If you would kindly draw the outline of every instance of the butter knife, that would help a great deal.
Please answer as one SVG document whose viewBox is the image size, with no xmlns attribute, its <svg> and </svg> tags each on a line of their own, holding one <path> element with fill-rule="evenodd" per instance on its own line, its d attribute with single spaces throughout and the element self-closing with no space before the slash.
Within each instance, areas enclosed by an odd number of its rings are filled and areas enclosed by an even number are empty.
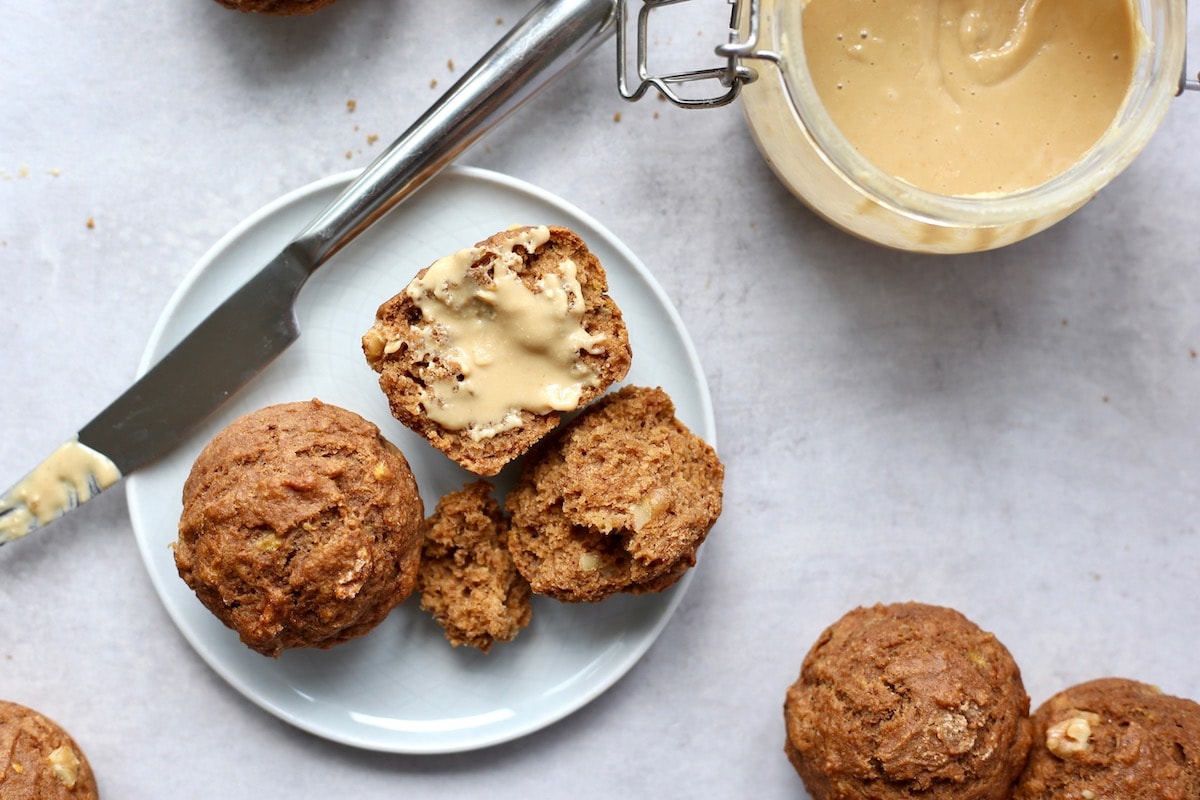
<svg viewBox="0 0 1200 800">
<path fill-rule="evenodd" d="M 71 511 L 142 466 L 168 452 L 241 387 L 251 380 L 300 336 L 293 303 L 308 277 L 334 254 L 407 197 L 552 80 L 615 32 L 618 0 L 542 0 L 271 261 L 225 301 L 130 388 L 0 498 L 0 545 L 24 536 Z"/>
</svg>

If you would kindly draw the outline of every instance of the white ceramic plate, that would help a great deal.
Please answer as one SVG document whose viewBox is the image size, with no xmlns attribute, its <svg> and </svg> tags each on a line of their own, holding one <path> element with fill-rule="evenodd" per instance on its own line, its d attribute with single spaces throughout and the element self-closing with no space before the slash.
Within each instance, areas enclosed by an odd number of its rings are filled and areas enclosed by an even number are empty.
<svg viewBox="0 0 1200 800">
<path fill-rule="evenodd" d="M 428 511 L 443 493 L 460 487 L 472 477 L 391 418 L 387 404 L 360 352 L 360 336 L 372 324 L 377 306 L 401 289 L 422 266 L 513 224 L 562 224 L 577 230 L 607 268 L 611 293 L 626 316 L 634 357 L 627 383 L 662 386 L 674 398 L 680 420 L 715 444 L 715 427 L 706 384 L 688 335 L 663 291 L 631 252 L 589 216 L 535 187 L 479 169 L 451 168 L 344 249 L 310 279 L 296 304 L 302 337 L 250 385 L 236 395 L 174 453 L 128 478 L 127 491 L 134 531 L 151 578 L 171 617 L 202 658 L 243 695 L 286 721 L 322 737 L 369 749 L 411 753 L 452 752 L 482 747 L 524 735 L 560 719 L 598 696 L 631 668 L 655 640 L 681 599 L 689 577 L 662 594 L 636 597 L 618 596 L 600 603 L 569 605 L 536 597 L 532 623 L 511 643 L 497 645 L 486 655 L 469 648 L 451 648 L 437 624 L 410 598 L 369 635 L 327 651 L 296 650 L 272 660 L 250 651 L 200 604 L 176 573 L 169 545 L 175 538 L 182 484 L 201 447 L 235 417 L 266 405 L 315 397 L 346 407 L 377 423 L 409 459 Z M 343 174 L 309 185 L 265 207 L 228 234 L 201 259 L 172 298 L 151 337 L 140 370 L 146 370 L 240 284 L 261 267 L 346 186 L 354 174 Z"/>
</svg>

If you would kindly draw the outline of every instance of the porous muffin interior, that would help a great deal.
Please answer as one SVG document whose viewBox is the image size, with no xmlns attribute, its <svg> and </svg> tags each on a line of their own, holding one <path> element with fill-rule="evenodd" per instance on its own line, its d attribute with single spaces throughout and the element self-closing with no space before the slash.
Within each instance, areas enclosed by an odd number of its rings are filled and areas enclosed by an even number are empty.
<svg viewBox="0 0 1200 800">
<path fill-rule="evenodd" d="M 517 570 L 507 547 L 508 522 L 498 502 L 491 496 L 492 486 L 481 479 L 443 496 L 427 521 L 418 586 L 423 609 L 431 613 L 445 631 L 446 638 L 455 646 L 471 646 L 487 652 L 496 641 L 510 641 L 530 622 L 532 611 L 530 586 Z"/>
<path fill-rule="evenodd" d="M 674 583 L 696 562 L 696 554 L 721 512 L 724 469 L 714 450 L 679 421 L 670 398 L 661 388 L 627 386 L 596 401 L 527 457 L 517 484 L 505 502 L 512 517 L 509 546 L 518 567 L 536 591 L 565 601 L 597 601 L 616 592 L 658 591 Z"/>
</svg>

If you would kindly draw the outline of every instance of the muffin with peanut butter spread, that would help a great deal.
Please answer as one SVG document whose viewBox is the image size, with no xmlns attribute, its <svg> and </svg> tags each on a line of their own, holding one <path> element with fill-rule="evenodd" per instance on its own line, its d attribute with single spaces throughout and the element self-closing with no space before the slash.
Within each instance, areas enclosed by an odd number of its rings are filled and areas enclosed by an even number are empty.
<svg viewBox="0 0 1200 800">
<path fill-rule="evenodd" d="M 1124 800 L 1195 800 L 1200 797 L 1200 705 L 1188 699 L 1170 696 L 1147 684 L 1120 678 L 1103 678 L 1076 685 L 1053 696 L 1039 707 L 1033 717 L 1034 744 L 1024 771 L 1012 796 L 1013 800 L 1098 800 L 1115 797 Z"/>
<path fill-rule="evenodd" d="M 381 436 L 377 427 L 351 411 L 315 400 L 270 406 L 237 419 L 213 438 L 196 459 L 183 488 L 183 509 L 173 553 L 178 571 L 203 604 L 253 650 L 276 658 L 285 648 L 308 647 L 326 648 L 367 633 L 414 590 L 422 539 L 423 505 L 405 456 Z"/>
<path fill-rule="evenodd" d="M 0 796 L 6 800 L 98 800 L 99 794 L 94 774 L 83 752 L 66 730 L 57 723 L 36 711 L 16 703 L 0 700 Z"/>
<path fill-rule="evenodd" d="M 1006 648 L 994 637 L 952 609 L 913 602 L 854 609 L 824 631 L 805 658 L 797 681 L 787 690 L 784 711 L 786 727 L 785 752 L 814 800 L 909 800 L 914 797 L 965 800 L 1006 800 L 1024 764 L 1031 743 L 1029 704 L 1017 665 Z"/>
<path fill-rule="evenodd" d="M 508 520 L 499 504 L 492 496 L 492 487 L 487 481 L 479 480 L 441 497 L 434 512 L 427 521 L 418 584 L 422 608 L 431 613 L 445 631 L 446 637 L 453 646 L 472 646 L 487 653 L 495 642 L 511 641 L 530 621 L 532 612 L 530 586 L 517 570 L 507 546 Z"/>
<path fill-rule="evenodd" d="M 641 593 L 659 591 L 675 583 L 696 561 L 696 554 L 721 512 L 724 469 L 713 448 L 676 419 L 673 403 L 663 389 L 626 386 L 594 403 L 526 455 L 518 482 L 505 501 L 511 516 L 509 547 L 518 568 L 536 592 L 569 602 L 601 600 L 617 592 Z"/>
<path fill-rule="evenodd" d="M 626 327 L 616 303 L 609 297 L 606 271 L 577 234 L 561 226 L 511 228 L 440 260 L 420 271 L 405 289 L 378 307 L 375 324 L 362 336 L 362 349 L 396 418 L 462 466 L 480 476 L 494 475 L 556 427 L 564 414 L 584 406 L 626 375 L 632 359 Z"/>
<path fill-rule="evenodd" d="M 229 9 L 249 13 L 259 13 L 277 16 L 290 16 L 310 14 L 332 4 L 336 0 L 215 0 L 221 5 Z"/>
</svg>

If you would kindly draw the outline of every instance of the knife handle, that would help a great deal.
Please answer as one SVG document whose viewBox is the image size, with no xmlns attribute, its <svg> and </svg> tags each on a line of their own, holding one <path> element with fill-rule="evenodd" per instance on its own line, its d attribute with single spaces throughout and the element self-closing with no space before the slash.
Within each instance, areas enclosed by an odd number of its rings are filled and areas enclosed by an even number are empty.
<svg viewBox="0 0 1200 800">
<path fill-rule="evenodd" d="M 573 63 L 588 53 L 615 32 L 617 0 L 543 0 L 484 56 L 296 237 L 292 244 L 305 253 L 313 271 L 429 179 Z"/>
</svg>

